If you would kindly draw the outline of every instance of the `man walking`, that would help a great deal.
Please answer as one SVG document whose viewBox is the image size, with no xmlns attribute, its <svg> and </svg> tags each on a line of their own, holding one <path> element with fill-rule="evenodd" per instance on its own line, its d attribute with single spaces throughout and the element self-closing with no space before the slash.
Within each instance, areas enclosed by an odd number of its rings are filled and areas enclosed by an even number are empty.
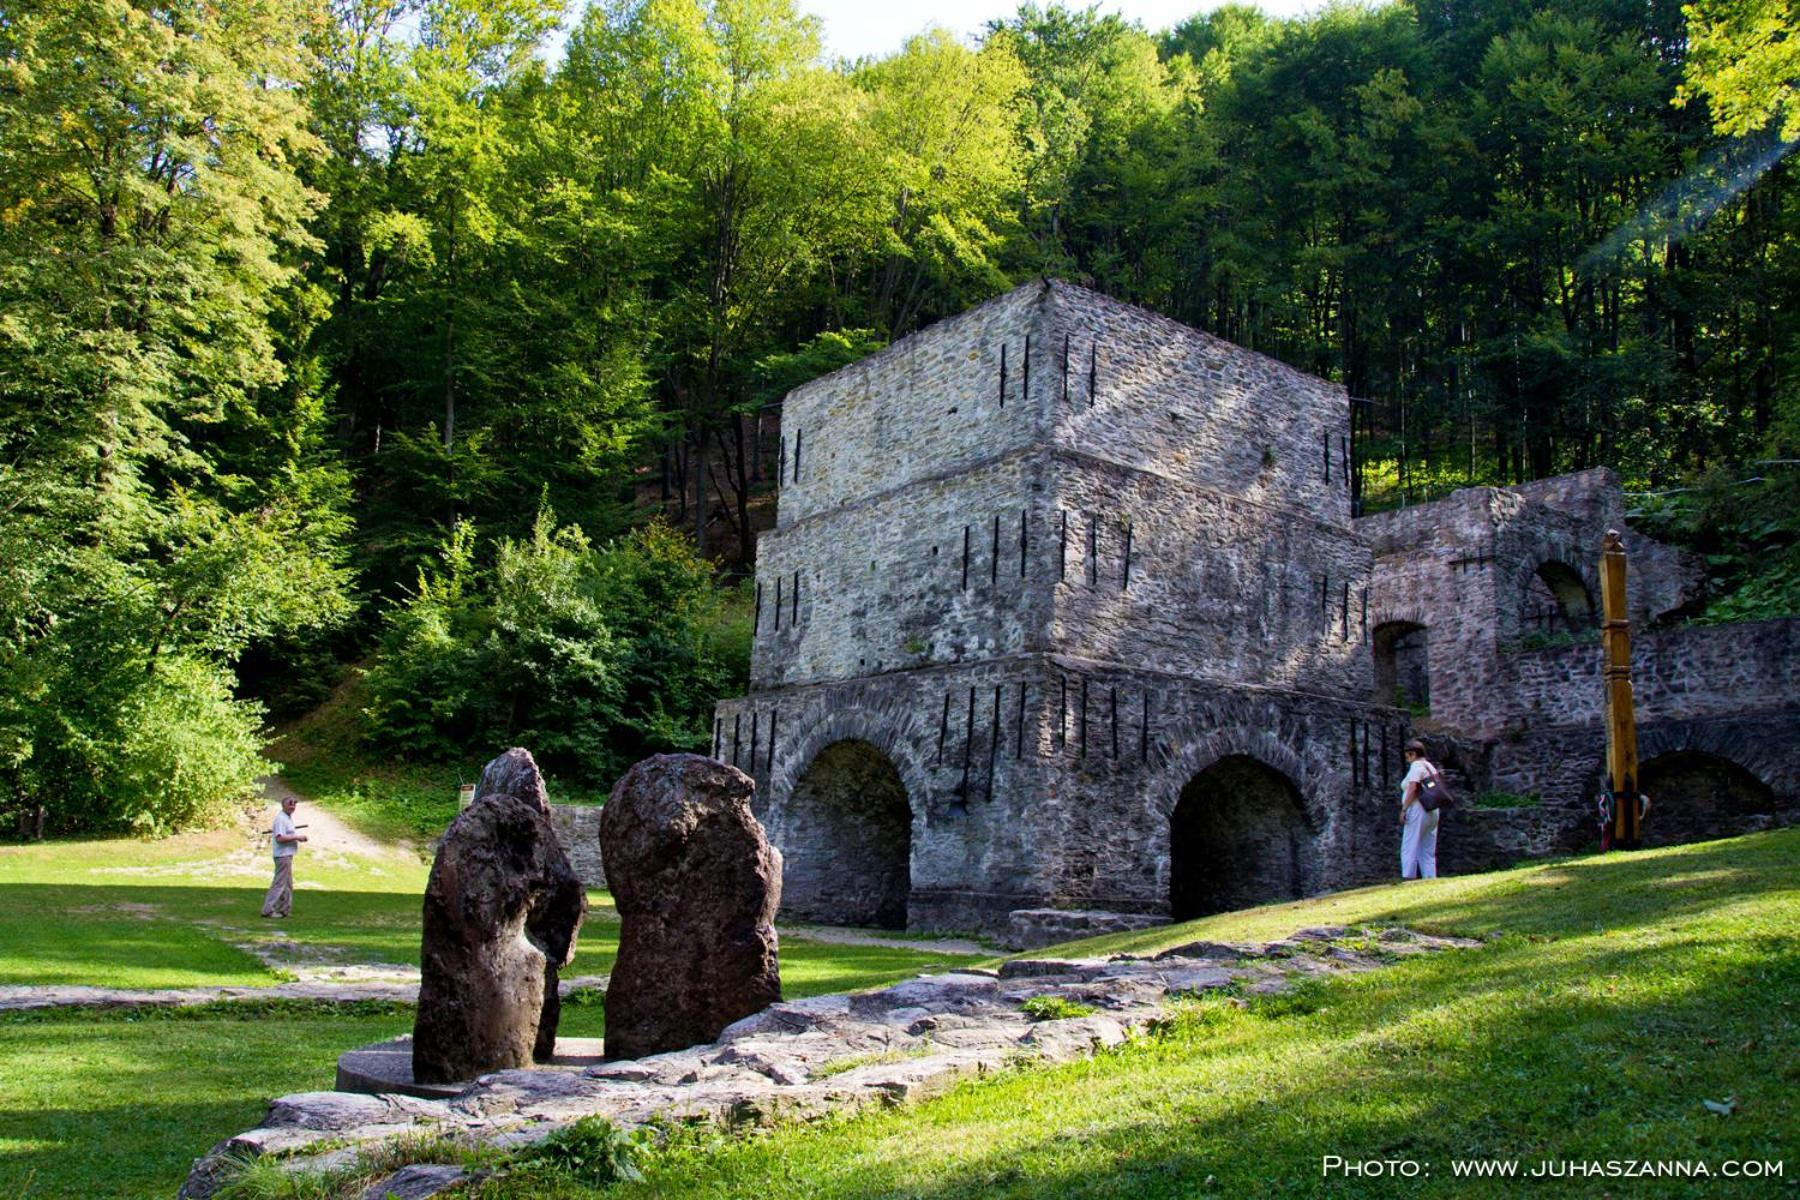
<svg viewBox="0 0 1800 1200">
<path fill-rule="evenodd" d="M 299 843 L 307 841 L 307 836 L 298 833 L 292 818 L 298 799 L 291 794 L 283 797 L 272 827 L 274 864 L 274 875 L 260 914 L 266 918 L 285 918 L 291 914 L 293 892 L 292 865 Z"/>
</svg>

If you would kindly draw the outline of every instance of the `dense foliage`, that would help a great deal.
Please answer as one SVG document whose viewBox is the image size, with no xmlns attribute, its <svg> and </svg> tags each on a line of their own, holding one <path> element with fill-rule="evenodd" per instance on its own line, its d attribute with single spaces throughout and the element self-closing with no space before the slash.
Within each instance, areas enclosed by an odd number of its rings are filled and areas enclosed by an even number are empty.
<svg viewBox="0 0 1800 1200">
<path fill-rule="evenodd" d="M 828 63 L 792 0 L 536 0 L 22 0 L 0 22 L 0 806 L 49 806 L 52 826 L 175 824 L 216 809 L 259 770 L 259 698 L 301 703 L 373 649 L 378 738 L 420 756 L 525 735 L 590 779 L 642 750 L 697 744 L 711 694 L 738 685 L 729 653 L 694 650 L 694 622 L 664 629 L 635 562 L 702 609 L 714 566 L 741 573 L 767 523 L 784 389 L 1038 273 L 1069 276 L 1345 383 L 1353 397 L 1367 505 L 1606 464 L 1644 491 L 1669 492 L 1707 471 L 1766 479 L 1715 512 L 1770 511 L 1753 529 L 1694 514 L 1668 520 L 1720 556 L 1720 586 L 1751 589 L 1718 615 L 1800 610 L 1788 463 L 1800 452 L 1800 230 L 1792 0 L 1403 1 L 1281 21 L 1232 5 L 1155 34 L 1115 17 L 1029 3 L 968 42 L 934 31 L 877 60 Z M 679 563 L 668 530 L 617 541 L 658 511 L 693 544 Z"/>
<path fill-rule="evenodd" d="M 748 638 L 688 542 L 656 522 L 595 550 L 577 526 L 559 526 L 545 509 L 525 539 L 500 538 L 489 565 L 483 565 L 472 525 L 460 523 L 443 546 L 438 566 L 421 571 L 414 594 L 390 610 L 369 677 L 371 731 L 381 743 L 405 754 L 429 758 L 467 757 L 468 746 L 527 745 L 546 768 L 580 783 L 605 785 L 643 754 L 663 749 L 705 750 L 712 705 L 747 673 Z"/>
</svg>

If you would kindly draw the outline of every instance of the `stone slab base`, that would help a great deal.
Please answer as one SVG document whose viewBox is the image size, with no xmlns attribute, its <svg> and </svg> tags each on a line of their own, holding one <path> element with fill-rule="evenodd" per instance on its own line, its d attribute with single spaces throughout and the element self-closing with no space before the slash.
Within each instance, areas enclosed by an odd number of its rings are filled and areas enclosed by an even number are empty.
<svg viewBox="0 0 1800 1200">
<path fill-rule="evenodd" d="M 1041 908 L 1015 910 L 1010 913 L 1007 944 L 1013 950 L 1033 949 L 1079 938 L 1104 934 L 1134 931 L 1169 924 L 1170 918 L 1162 915 L 1089 910 L 1076 911 Z"/>
<path fill-rule="evenodd" d="M 419 1083 L 412 1078 L 411 1035 L 402 1035 L 393 1039 L 366 1045 L 346 1052 L 338 1058 L 335 1091 L 378 1095 L 406 1095 L 427 1098 L 449 1098 L 462 1094 L 474 1081 L 443 1083 Z M 602 1062 L 604 1038 L 558 1038 L 551 1067 L 583 1067 Z"/>
</svg>

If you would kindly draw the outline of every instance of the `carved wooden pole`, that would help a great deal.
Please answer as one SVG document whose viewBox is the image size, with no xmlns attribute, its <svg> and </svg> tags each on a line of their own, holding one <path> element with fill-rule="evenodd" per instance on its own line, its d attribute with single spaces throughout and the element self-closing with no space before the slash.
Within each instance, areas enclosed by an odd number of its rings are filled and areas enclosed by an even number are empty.
<svg viewBox="0 0 1800 1200">
<path fill-rule="evenodd" d="M 1602 603 L 1604 612 L 1603 641 L 1608 780 L 1611 802 L 1609 843 L 1616 848 L 1636 848 L 1641 840 L 1637 747 L 1630 667 L 1630 629 L 1627 614 L 1627 557 L 1620 533 L 1609 529 L 1605 535 L 1601 566 Z"/>
</svg>

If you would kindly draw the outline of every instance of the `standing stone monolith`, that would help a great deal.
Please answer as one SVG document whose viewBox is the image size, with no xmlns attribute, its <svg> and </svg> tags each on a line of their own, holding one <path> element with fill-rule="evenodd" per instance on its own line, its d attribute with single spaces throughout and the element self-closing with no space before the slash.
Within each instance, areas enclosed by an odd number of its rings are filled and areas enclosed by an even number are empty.
<svg viewBox="0 0 1800 1200">
<path fill-rule="evenodd" d="M 633 1058 L 710 1042 L 731 1023 L 780 1000 L 778 949 L 773 921 L 780 895 L 781 859 L 749 808 L 755 782 L 734 767 L 695 754 L 659 755 L 637 763 L 615 787 L 601 814 L 600 835 L 605 873 L 621 920 L 619 951 L 605 999 L 605 1054 L 608 1059 Z"/>
<path fill-rule="evenodd" d="M 420 987 L 412 1053 L 414 1080 L 423 1083 L 452 1082 L 551 1058 L 560 1012 L 556 971 L 571 960 L 586 904 L 585 891 L 562 850 L 551 823 L 541 776 L 529 753 L 516 747 L 487 764 L 474 802 L 454 819 L 442 839 L 429 877 L 424 904 Z"/>
</svg>

